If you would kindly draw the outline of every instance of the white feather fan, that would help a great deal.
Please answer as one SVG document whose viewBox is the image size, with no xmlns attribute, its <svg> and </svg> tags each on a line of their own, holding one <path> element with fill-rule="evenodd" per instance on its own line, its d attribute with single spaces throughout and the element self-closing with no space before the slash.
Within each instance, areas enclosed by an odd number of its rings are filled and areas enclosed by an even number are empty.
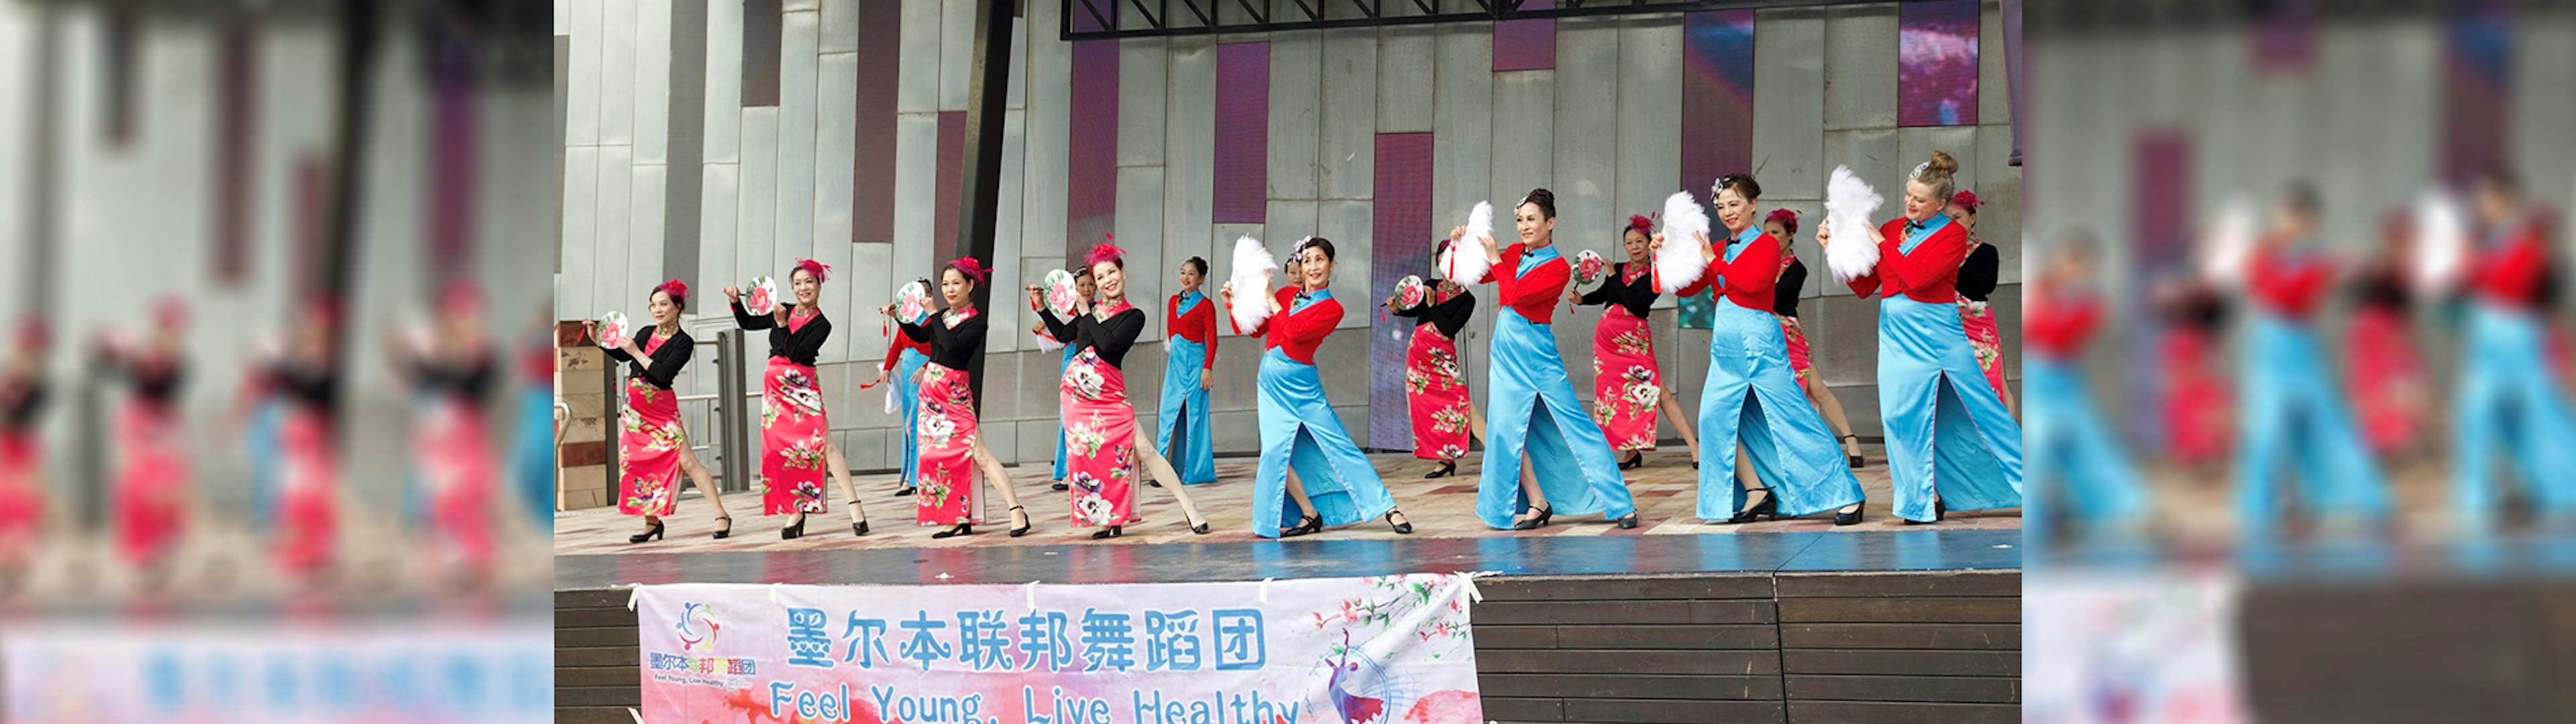
<svg viewBox="0 0 2576 724">
<path fill-rule="evenodd" d="M 1830 174 L 1825 202 L 1827 223 L 1831 225 L 1835 240 L 1824 248 L 1828 268 L 1835 279 L 1844 282 L 1870 274 L 1880 260 L 1871 217 L 1884 202 L 1883 197 L 1846 166 L 1837 166 Z"/>
<path fill-rule="evenodd" d="M 1230 313 L 1239 329 L 1252 329 L 1263 323 L 1269 317 L 1270 280 L 1279 268 L 1275 257 L 1256 239 L 1248 235 L 1240 236 L 1235 247 L 1231 272 L 1227 286 L 1232 289 L 1233 299 Z"/>
<path fill-rule="evenodd" d="M 1676 192 L 1666 199 L 1661 217 L 1663 244 L 1655 253 L 1653 261 L 1659 291 L 1670 292 L 1689 286 L 1703 276 L 1708 266 L 1696 235 L 1710 232 L 1710 220 L 1688 190 Z"/>
<path fill-rule="evenodd" d="M 1493 209 L 1490 202 L 1480 201 L 1473 208 L 1466 223 L 1464 236 L 1441 253 L 1438 266 L 1443 277 L 1463 285 L 1472 285 L 1482 282 L 1492 264 L 1483 253 L 1483 241 L 1493 236 Z"/>
<path fill-rule="evenodd" d="M 2425 292 L 2437 294 L 2451 290 L 2466 264 L 2470 244 L 2468 219 L 2457 199 L 2444 191 L 2433 189 L 2425 192 L 2417 201 L 2414 211 L 2413 267 L 2414 277 L 2411 281 Z"/>
</svg>

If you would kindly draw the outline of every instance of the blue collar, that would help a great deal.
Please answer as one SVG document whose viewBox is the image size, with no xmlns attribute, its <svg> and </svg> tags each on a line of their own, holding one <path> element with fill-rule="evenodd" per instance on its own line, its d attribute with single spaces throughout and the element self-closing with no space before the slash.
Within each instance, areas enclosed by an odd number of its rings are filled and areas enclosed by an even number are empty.
<svg viewBox="0 0 2576 724">
<path fill-rule="evenodd" d="M 1762 233 L 1759 226 L 1752 226 L 1730 238 L 1723 252 L 1723 259 L 1730 264 L 1748 246 L 1750 241 L 1760 237 Z"/>
<path fill-rule="evenodd" d="M 1553 244 L 1548 247 L 1537 249 L 1529 249 L 1524 246 L 1524 253 L 1515 273 L 1515 277 L 1525 275 L 1538 266 L 1547 262 L 1562 259 L 1561 255 Z"/>
<path fill-rule="evenodd" d="M 1301 291 L 1297 293 L 1289 310 L 1292 314 L 1322 302 L 1333 299 L 1332 291 L 1328 288 L 1323 290 L 1310 293 Z"/>
<path fill-rule="evenodd" d="M 1905 225 L 1904 238 L 1898 250 L 1900 254 L 1910 253 L 1924 240 L 1944 229 L 1952 223 L 1947 214 L 1937 214 L 1930 220 L 1919 224 L 1908 220 Z"/>
<path fill-rule="evenodd" d="M 1193 310 L 1196 305 L 1205 300 L 1205 296 L 1195 291 L 1185 291 L 1175 296 L 1178 298 L 1177 309 L 1178 314 L 1186 314 Z"/>
</svg>

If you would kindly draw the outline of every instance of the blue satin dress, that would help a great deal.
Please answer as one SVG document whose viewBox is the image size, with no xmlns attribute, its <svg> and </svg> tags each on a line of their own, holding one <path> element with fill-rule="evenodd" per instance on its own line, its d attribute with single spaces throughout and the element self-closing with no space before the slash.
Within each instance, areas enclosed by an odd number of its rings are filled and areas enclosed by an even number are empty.
<svg viewBox="0 0 2576 724">
<path fill-rule="evenodd" d="M 2480 533 L 2491 526 L 2500 501 L 2492 478 L 2501 458 L 2523 483 L 2535 507 L 2554 513 L 2576 508 L 2576 415 L 2549 377 L 2545 322 L 2528 311 L 2479 300 L 2470 313 L 2460 388 L 2455 404 L 2455 494 L 2460 511 Z"/>
<path fill-rule="evenodd" d="M 2276 485 L 2284 462 L 2294 463 L 2302 506 L 2313 512 L 2381 519 L 2390 512 L 2385 480 L 2363 440 L 2316 335 L 2311 329 L 2258 305 L 2249 316 L 2245 383 L 2238 389 L 2243 403 L 2238 496 L 2241 534 L 2250 539 L 2267 538 L 2279 516 Z"/>
<path fill-rule="evenodd" d="M 2021 429 L 1990 387 L 1977 363 L 1955 302 L 1925 303 L 1900 294 L 1880 298 L 1878 372 L 1879 396 L 1897 517 L 1920 522 L 1933 521 L 1935 492 L 1950 510 L 1977 510 L 2016 507 L 2021 504 Z M 1918 229 L 1908 230 L 1897 252 L 1909 253 L 1951 223 L 1947 216 L 1935 216 Z"/>
<path fill-rule="evenodd" d="M 920 389 L 916 376 L 928 365 L 929 357 L 918 349 L 908 347 L 903 350 L 892 373 L 902 421 L 903 456 L 900 481 L 906 489 L 916 487 L 918 480 L 918 442 L 917 438 Z"/>
<path fill-rule="evenodd" d="M 1704 449 L 1714 456 L 1699 467 L 1696 515 L 1703 520 L 1726 520 L 1747 505 L 1749 494 L 1735 479 L 1735 446 L 1726 442 L 1741 439 L 1755 473 L 1778 503 L 1780 516 L 1795 517 L 1835 510 L 1862 501 L 1864 494 L 1836 439 L 1796 382 L 1780 320 L 1772 310 L 1743 309 L 1724 294 L 1726 279 L 1715 280 L 1709 367 L 1699 408 L 1699 439 L 1715 442 Z M 1755 226 L 1727 241 L 1722 262 L 1732 262 L 1763 232 Z"/>
<path fill-rule="evenodd" d="M 1209 408 L 1209 393 L 1202 384 L 1208 352 L 1207 346 L 1173 333 L 1166 338 L 1167 359 L 1157 421 L 1157 448 L 1172 463 L 1185 485 L 1215 483 Z M 1199 305 L 1210 303 L 1198 292 L 1183 292 L 1176 313 L 1186 316 Z M 1176 433 L 1181 446 L 1175 449 Z"/>
<path fill-rule="evenodd" d="M 1257 471 L 1252 519 L 1254 532 L 1264 538 L 1278 538 L 1282 529 L 1296 526 L 1303 514 L 1291 501 L 1285 484 L 1291 466 L 1326 527 L 1347 525 L 1386 516 L 1395 505 L 1376 470 L 1346 430 L 1326 399 L 1318 368 L 1292 359 L 1281 347 L 1265 351 L 1258 375 L 1258 418 L 1262 453 Z M 1292 314 L 1332 298 L 1329 288 L 1297 301 L 1285 314 Z"/>
<path fill-rule="evenodd" d="M 2056 496 L 2034 493 L 2024 515 L 2025 538 L 2044 542 L 2054 522 L 2041 505 L 2065 505 L 2070 520 L 2091 529 L 2134 521 L 2148 510 L 2146 487 L 2110 432 L 2110 427 L 2093 404 L 2080 371 L 2069 362 L 2035 355 L 2024 358 L 2025 440 L 2030 447 L 2032 484 L 2037 491 L 2061 490 Z"/>
<path fill-rule="evenodd" d="M 1060 423 L 1058 446 L 1055 452 L 1053 467 L 1053 481 L 1065 481 L 1068 476 L 1068 465 L 1067 440 Z M 1071 340 L 1065 340 L 1064 355 L 1060 361 L 1058 379 L 1062 378 L 1064 372 L 1068 369 L 1078 350 L 1071 344 Z"/>
<path fill-rule="evenodd" d="M 1550 326 L 1531 322 L 1507 305 L 1501 308 L 1490 348 L 1487 436 L 1476 513 L 1493 529 L 1511 529 L 1514 517 L 1530 505 L 1520 488 L 1521 455 L 1527 450 L 1540 487 L 1553 513 L 1580 515 L 1600 513 L 1613 520 L 1633 514 L 1635 507 L 1605 434 L 1577 400 Z M 1554 246 L 1523 253 L 1513 275 L 1524 276 L 1546 264 L 1567 264 Z M 1552 296 L 1562 297 L 1561 287 Z"/>
</svg>

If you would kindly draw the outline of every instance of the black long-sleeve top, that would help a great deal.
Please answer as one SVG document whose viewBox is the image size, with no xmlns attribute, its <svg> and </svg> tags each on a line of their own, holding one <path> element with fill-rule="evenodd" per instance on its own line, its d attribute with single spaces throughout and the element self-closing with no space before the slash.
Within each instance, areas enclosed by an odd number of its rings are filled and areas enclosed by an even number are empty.
<svg viewBox="0 0 2576 724">
<path fill-rule="evenodd" d="M 1959 295 L 1972 301 L 1985 302 L 1999 284 L 1999 254 L 1993 244 L 1979 243 L 1963 261 L 1957 276 L 1956 288 Z"/>
<path fill-rule="evenodd" d="M 336 375 L 326 368 L 288 360 L 273 365 L 268 371 L 267 384 L 290 404 L 327 416 L 335 413 L 336 393 Z"/>
<path fill-rule="evenodd" d="M 498 366 L 492 354 L 487 351 L 467 359 L 433 358 L 419 361 L 414 367 L 415 383 L 422 392 L 453 396 L 471 404 L 480 405 L 498 374 Z"/>
<path fill-rule="evenodd" d="M 1774 294 L 1775 315 L 1794 320 L 1798 315 L 1797 310 L 1802 290 L 1808 276 L 1808 270 L 1801 260 L 1792 258 L 1788 266 L 1783 269 L 1775 283 Z"/>
<path fill-rule="evenodd" d="M 2403 270 L 2395 265 L 2378 265 L 2361 273 L 2355 283 L 2353 294 L 2358 305 L 2363 308 L 2402 312 L 2409 306 L 2410 296 L 2403 278 Z"/>
<path fill-rule="evenodd" d="M 648 357 L 651 363 L 649 368 L 621 349 L 610 349 L 607 354 L 615 360 L 627 363 L 630 377 L 643 379 L 652 387 L 663 390 L 671 389 L 674 379 L 690 360 L 694 345 L 692 337 L 684 329 L 678 330 Z M 645 348 L 658 331 L 658 327 L 646 329 L 641 337 L 634 340 L 638 349 Z"/>
<path fill-rule="evenodd" d="M 1617 304 L 1639 319 L 1647 318 L 1655 301 L 1661 295 L 1654 287 L 1653 274 L 1641 274 L 1632 282 L 1625 282 L 1625 270 L 1630 266 L 1631 262 L 1616 263 L 1601 286 L 1581 297 L 1579 305 L 1600 305 Z"/>
<path fill-rule="evenodd" d="M 0 382 L 0 426 L 13 431 L 24 431 L 33 427 L 46 399 L 47 391 L 41 380 L 34 377 L 12 376 Z"/>
<path fill-rule="evenodd" d="M 797 364 L 810 367 L 815 365 L 821 350 L 831 332 L 831 324 L 819 312 L 799 329 L 791 331 L 788 325 L 779 324 L 771 315 L 750 315 L 740 302 L 736 301 L 731 305 L 739 327 L 746 330 L 770 330 L 770 357 L 783 357 Z M 786 308 L 793 314 L 793 304 L 781 304 Z"/>
<path fill-rule="evenodd" d="M 1445 337 L 1455 339 L 1472 317 L 1475 307 L 1475 299 L 1470 292 L 1462 290 L 1449 300 L 1433 304 L 1425 304 L 1394 310 L 1393 315 L 1400 317 L 1426 319 Z"/>
<path fill-rule="evenodd" d="M 1094 349 L 1101 359 L 1114 368 L 1123 369 L 1123 359 L 1143 330 L 1146 320 L 1144 311 L 1131 307 L 1102 321 L 1093 313 L 1081 314 L 1069 323 L 1057 318 L 1051 308 L 1041 308 L 1040 315 L 1052 335 L 1061 340 L 1068 340 L 1068 348 L 1076 354 L 1084 348 Z"/>
<path fill-rule="evenodd" d="M 123 355 L 109 355 L 102 363 L 101 367 L 112 375 L 128 381 L 133 387 L 133 392 L 149 403 L 160 405 L 173 404 L 185 379 L 184 364 L 175 358 L 154 361 Z"/>
<path fill-rule="evenodd" d="M 985 343 L 988 326 L 987 316 L 978 313 L 952 326 L 946 322 L 948 314 L 943 312 L 932 317 L 937 324 L 919 325 L 906 322 L 899 324 L 903 334 L 916 342 L 930 342 L 929 355 L 931 362 L 953 370 L 970 370 L 971 361 L 980 354 Z"/>
</svg>

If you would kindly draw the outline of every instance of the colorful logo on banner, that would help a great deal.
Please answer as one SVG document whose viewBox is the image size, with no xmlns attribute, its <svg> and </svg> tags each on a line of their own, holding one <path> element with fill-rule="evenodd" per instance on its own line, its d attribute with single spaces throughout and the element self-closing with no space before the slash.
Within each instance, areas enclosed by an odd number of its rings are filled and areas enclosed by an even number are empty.
<svg viewBox="0 0 2576 724">
<path fill-rule="evenodd" d="M 849 587 L 688 584 L 643 587 L 637 594 L 644 663 L 641 716 L 645 722 L 852 722 L 865 724 L 1471 724 L 1482 720 L 1467 612 L 1474 586 L 1464 575 L 1418 574 L 1392 577 L 1200 584 Z"/>
</svg>

